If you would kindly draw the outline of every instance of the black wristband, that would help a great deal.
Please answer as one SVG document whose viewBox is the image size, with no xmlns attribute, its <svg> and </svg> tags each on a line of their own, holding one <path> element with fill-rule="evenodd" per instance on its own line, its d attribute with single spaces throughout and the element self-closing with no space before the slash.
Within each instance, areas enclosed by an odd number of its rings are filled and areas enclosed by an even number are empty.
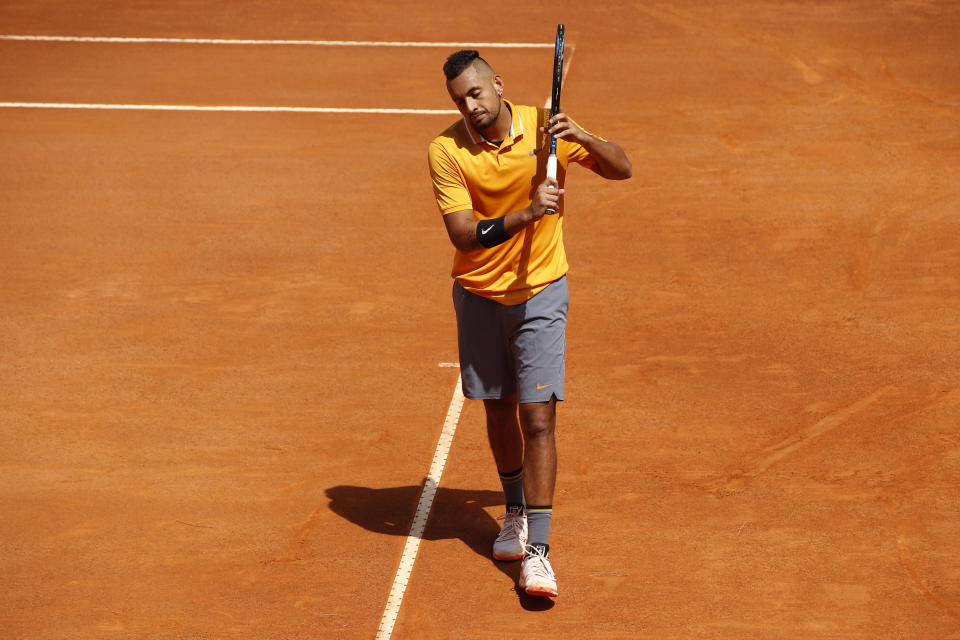
<svg viewBox="0 0 960 640">
<path fill-rule="evenodd" d="M 478 221 L 476 228 L 476 236 L 480 245 L 486 248 L 491 248 L 501 244 L 512 237 L 506 232 L 504 216 L 493 219 Z"/>
</svg>

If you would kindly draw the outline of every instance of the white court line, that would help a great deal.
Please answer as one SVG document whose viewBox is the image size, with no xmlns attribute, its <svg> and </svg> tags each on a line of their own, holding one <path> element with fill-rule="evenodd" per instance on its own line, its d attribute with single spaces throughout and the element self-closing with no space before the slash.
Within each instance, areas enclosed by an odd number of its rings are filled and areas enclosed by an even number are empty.
<svg viewBox="0 0 960 640">
<path fill-rule="evenodd" d="M 104 43 L 165 43 L 188 44 L 244 45 L 291 46 L 404 47 L 469 48 L 548 48 L 556 45 L 544 43 L 482 43 L 398 41 L 351 41 L 329 40 L 263 40 L 241 39 L 192 38 L 136 37 L 68 36 L 17 35 L 0 35 L 0 40 L 23 41 Z"/>
<path fill-rule="evenodd" d="M 461 378 L 458 374 L 457 381 L 434 457 L 423 488 L 409 534 L 406 541 L 401 558 L 376 635 L 376 640 L 389 640 L 398 616 L 404 593 L 409 580 L 431 507 L 435 497 L 464 402 L 461 386 Z"/>
<path fill-rule="evenodd" d="M 334 108 L 330 107 L 240 106 L 223 105 L 219 106 L 187 105 L 112 104 L 66 103 L 15 102 L 0 102 L 0 108 L 68 109 L 107 110 L 183 111 L 242 112 L 285 112 L 308 113 L 346 113 L 369 114 L 408 114 L 431 115 L 460 115 L 458 110 L 398 108 Z"/>
</svg>

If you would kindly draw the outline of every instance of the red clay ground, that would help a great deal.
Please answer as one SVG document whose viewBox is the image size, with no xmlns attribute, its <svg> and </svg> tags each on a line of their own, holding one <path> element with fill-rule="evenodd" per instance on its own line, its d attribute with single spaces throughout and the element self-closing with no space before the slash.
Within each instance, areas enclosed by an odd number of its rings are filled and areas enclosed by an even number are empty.
<svg viewBox="0 0 960 640">
<path fill-rule="evenodd" d="M 393 638 L 960 638 L 960 359 L 960 42 L 960 8 L 949 2 L 752 2 L 727 7 L 703 3 L 495 3 L 464 10 L 420 4 L 246 3 L 100 3 L 88 9 L 21 1 L 0 6 L 0 33 L 352 40 L 549 41 L 559 20 L 576 46 L 564 107 L 585 126 L 621 143 L 635 163 L 632 181 L 607 184 L 588 172 L 570 172 L 566 222 L 572 296 L 567 400 L 560 412 L 561 469 L 552 542 L 562 594 L 550 608 L 515 593 L 516 564 L 497 566 L 486 555 L 501 507 L 479 404 L 467 402 Z M 455 340 L 448 279 L 451 251 L 429 191 L 425 145 L 452 118 L 427 116 L 108 112 L 3 109 L 0 115 L 0 501 L 0 636 L 14 638 L 373 638 L 455 382 Z M 0 41 L 0 101 L 449 108 L 439 70 L 446 49 L 366 49 L 25 43 Z M 549 50 L 490 50 L 483 53 L 506 77 L 509 98 L 541 105 L 548 91 Z"/>
</svg>

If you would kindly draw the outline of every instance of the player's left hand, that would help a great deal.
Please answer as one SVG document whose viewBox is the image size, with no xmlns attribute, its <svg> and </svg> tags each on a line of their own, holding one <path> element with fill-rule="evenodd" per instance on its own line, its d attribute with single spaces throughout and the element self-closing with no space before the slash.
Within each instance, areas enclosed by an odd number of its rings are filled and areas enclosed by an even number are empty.
<svg viewBox="0 0 960 640">
<path fill-rule="evenodd" d="M 541 128 L 547 135 L 551 134 L 560 139 L 569 141 L 582 143 L 586 134 L 563 112 L 559 112 L 548 121 L 548 126 Z"/>
</svg>

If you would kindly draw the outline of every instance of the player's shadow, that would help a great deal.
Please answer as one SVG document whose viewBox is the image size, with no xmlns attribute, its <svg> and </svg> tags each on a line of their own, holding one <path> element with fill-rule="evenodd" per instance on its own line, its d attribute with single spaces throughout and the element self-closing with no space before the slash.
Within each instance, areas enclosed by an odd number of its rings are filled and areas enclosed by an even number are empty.
<svg viewBox="0 0 960 640">
<path fill-rule="evenodd" d="M 497 562 L 492 559 L 491 551 L 492 543 L 500 529 L 500 523 L 483 509 L 503 504 L 503 494 L 497 491 L 456 489 L 439 487 L 422 538 L 426 540 L 460 539 L 473 551 L 487 559 L 510 579 L 516 585 L 520 569 L 520 562 Z M 401 536 L 409 535 L 414 514 L 423 486 L 407 486 L 378 489 L 346 485 L 340 485 L 326 489 L 330 510 L 348 520 L 372 532 Z M 553 606 L 552 599 L 528 596 L 523 590 L 516 589 L 520 603 L 527 610 L 546 610 Z"/>
</svg>

